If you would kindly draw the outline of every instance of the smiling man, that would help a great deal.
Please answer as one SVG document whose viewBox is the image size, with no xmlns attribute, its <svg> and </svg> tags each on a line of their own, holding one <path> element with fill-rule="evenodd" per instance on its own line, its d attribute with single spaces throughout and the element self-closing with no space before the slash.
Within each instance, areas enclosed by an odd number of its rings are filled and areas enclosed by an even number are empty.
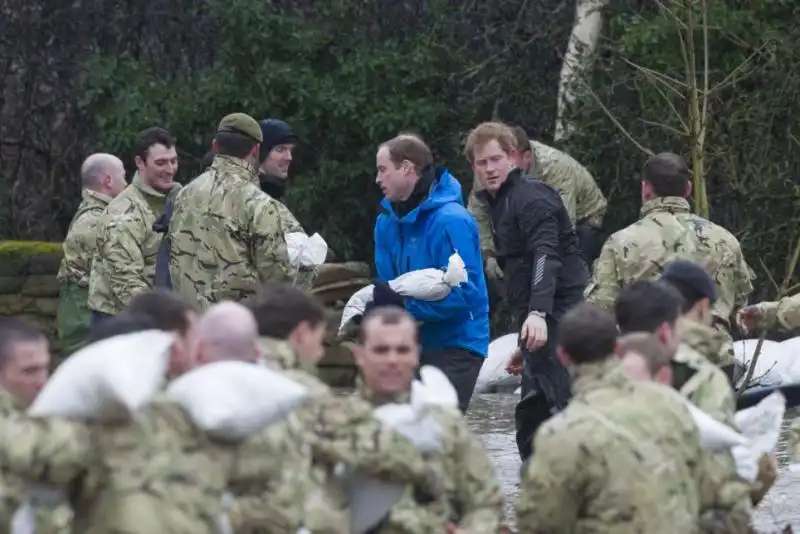
<svg viewBox="0 0 800 534">
<path fill-rule="evenodd" d="M 174 139 L 164 128 L 152 127 L 139 133 L 135 146 L 135 162 L 137 170 L 130 185 L 109 203 L 98 225 L 97 247 L 89 281 L 88 307 L 92 312 L 93 323 L 121 312 L 130 302 L 133 297 L 152 288 L 154 284 L 157 252 L 163 235 L 153 230 L 153 225 L 165 209 L 169 195 L 174 194 L 181 186 L 173 181 L 178 168 L 178 159 Z"/>
<path fill-rule="evenodd" d="M 566 371 L 556 358 L 555 343 L 557 324 L 567 310 L 582 300 L 582 293 L 588 279 L 588 269 L 581 255 L 578 240 L 566 209 L 557 190 L 524 174 L 517 166 L 516 138 L 510 127 L 497 121 L 480 124 L 471 132 L 466 142 L 465 153 L 485 190 L 478 193 L 479 199 L 490 206 L 492 234 L 497 261 L 504 274 L 505 295 L 520 330 L 520 347 L 524 355 L 524 369 L 522 383 L 522 399 L 517 408 L 517 442 L 523 461 L 530 454 L 531 440 L 538 426 L 554 412 L 566 406 L 569 394 L 569 378 Z"/>
<path fill-rule="evenodd" d="M 477 223 L 464 207 L 460 183 L 445 169 L 435 167 L 430 149 L 417 135 L 402 134 L 379 146 L 376 156 L 377 175 L 376 182 L 384 196 L 374 232 L 376 272 L 380 281 L 375 284 L 374 306 L 393 305 L 403 307 L 420 323 L 421 365 L 435 365 L 444 372 L 457 390 L 462 411 L 466 411 L 483 361 L 488 352 L 489 334 L 488 298 L 481 258 Z M 468 273 L 468 281 L 453 289 L 443 300 L 426 301 L 397 295 L 386 283 L 405 273 L 426 268 L 446 269 L 450 256 L 457 252 L 463 260 Z"/>
</svg>

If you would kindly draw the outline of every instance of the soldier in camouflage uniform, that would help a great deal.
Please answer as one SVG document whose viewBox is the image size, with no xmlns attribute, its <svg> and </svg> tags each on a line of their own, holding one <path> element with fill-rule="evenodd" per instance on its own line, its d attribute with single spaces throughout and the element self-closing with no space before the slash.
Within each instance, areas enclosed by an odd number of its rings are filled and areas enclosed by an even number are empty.
<svg viewBox="0 0 800 534">
<path fill-rule="evenodd" d="M 735 401 L 733 391 L 723 372 L 695 350 L 700 344 L 689 345 L 680 335 L 695 339 L 699 336 L 719 340 L 719 334 L 710 327 L 712 297 L 702 296 L 703 291 L 710 293 L 715 286 L 701 267 L 687 262 L 681 262 L 667 267 L 664 274 L 672 283 L 682 285 L 685 292 L 696 295 L 695 308 L 690 306 L 678 328 L 680 309 L 684 303 L 681 293 L 669 284 L 659 281 L 638 281 L 623 289 L 616 305 L 617 322 L 622 332 L 646 332 L 654 335 L 663 348 L 656 361 L 650 365 L 650 376 L 642 377 L 649 381 L 656 379 L 676 389 L 684 397 L 716 419 L 736 429 L 734 419 Z M 749 533 L 752 508 L 751 486 L 737 474 L 730 451 L 703 453 L 702 472 L 700 489 L 701 531 L 707 533 Z M 638 352 L 645 358 L 652 357 L 648 350 Z M 701 315 L 706 324 L 695 323 Z"/>
<path fill-rule="evenodd" d="M 612 309 L 621 289 L 635 281 L 658 278 L 667 264 L 680 259 L 690 260 L 703 266 L 714 280 L 718 298 L 713 307 L 714 326 L 729 338 L 720 353 L 712 362 L 723 367 L 731 380 L 733 373 L 733 357 L 730 336 L 730 319 L 734 311 L 744 305 L 752 289 L 753 274 L 746 262 L 737 239 L 722 227 L 691 213 L 687 198 L 691 193 L 691 174 L 684 158 L 672 153 L 661 153 L 650 158 L 643 168 L 641 219 L 628 227 L 611 235 L 606 242 L 594 266 L 593 276 L 585 292 L 586 299 L 608 310 Z"/>
<path fill-rule="evenodd" d="M 628 377 L 612 354 L 616 343 L 617 329 L 613 318 L 607 312 L 584 302 L 574 308 L 563 318 L 559 332 L 559 355 L 573 372 L 573 397 L 566 409 L 543 424 L 536 435 L 533 455 L 523 474 L 517 511 L 517 528 L 528 534 L 566 532 L 603 534 L 672 532 L 697 533 L 700 473 L 697 467 L 701 457 L 699 437 L 695 423 L 681 400 L 663 386 L 635 381 Z"/>
<path fill-rule="evenodd" d="M 314 534 L 344 534 L 350 532 L 350 518 L 345 496 L 338 473 L 343 466 L 347 472 L 358 471 L 377 478 L 413 485 L 426 495 L 437 495 L 442 489 L 442 481 L 438 470 L 428 464 L 409 441 L 374 418 L 372 404 L 352 396 L 336 396 L 316 375 L 316 365 L 324 355 L 323 342 L 327 325 L 324 308 L 312 297 L 301 290 L 284 283 L 268 283 L 248 303 L 258 322 L 260 338 L 259 343 L 265 364 L 310 388 L 315 395 L 289 417 L 297 419 L 304 430 L 304 440 L 310 445 L 313 462 L 312 480 L 305 501 L 306 518 L 304 527 Z"/>
<path fill-rule="evenodd" d="M 98 225 L 97 252 L 91 267 L 88 306 L 95 321 L 120 313 L 135 295 L 152 288 L 154 284 L 156 258 L 162 236 L 153 230 L 153 224 L 164 210 L 169 195 L 175 193 L 181 186 L 173 181 L 178 168 L 175 140 L 163 129 L 154 127 L 143 131 L 137 136 L 135 160 L 137 171 L 128 187 L 109 203 Z"/>
<path fill-rule="evenodd" d="M 559 191 L 570 218 L 575 226 L 581 243 L 581 247 L 589 262 L 594 258 L 594 234 L 600 229 L 608 202 L 589 171 L 568 154 L 536 141 L 529 141 L 525 132 L 522 128 L 516 126 L 515 131 L 519 147 L 525 147 L 518 151 L 516 160 L 518 168 L 537 179 L 542 181 Z M 483 189 L 476 175 L 468 202 L 469 209 L 478 222 L 482 249 L 490 278 L 502 278 L 502 272 L 494 259 L 494 250 L 489 207 L 478 199 L 476 193 Z"/>
<path fill-rule="evenodd" d="M 58 273 L 58 279 L 60 283 L 60 299 L 57 317 L 58 321 L 58 333 L 62 355 L 67 356 L 79 347 L 85 340 L 90 328 L 91 314 L 87 306 L 89 281 L 92 260 L 97 248 L 97 224 L 104 210 L 110 201 L 122 192 L 126 186 L 124 165 L 120 159 L 110 154 L 97 153 L 89 156 L 81 166 L 82 200 L 72 221 L 63 244 L 64 253 Z"/>
<path fill-rule="evenodd" d="M 422 505 L 415 499 L 414 489 L 408 488 L 404 496 L 376 530 L 377 534 L 439 534 L 444 532 L 449 522 L 457 533 L 493 533 L 499 528 L 503 507 L 503 495 L 492 465 L 483 447 L 473 434 L 459 410 L 441 408 L 434 417 L 441 428 L 442 451 L 428 456 L 426 460 L 444 473 L 445 493 L 432 503 Z M 355 357 L 362 376 L 356 395 L 377 406 L 389 403 L 409 403 L 411 384 L 419 362 L 419 347 L 417 341 L 417 328 L 413 318 L 401 308 L 374 308 L 363 320 L 361 326 L 361 346 L 355 348 Z M 396 373 L 386 373 L 393 368 Z"/>
<path fill-rule="evenodd" d="M 800 328 L 800 293 L 785 297 L 777 301 L 765 301 L 741 309 L 737 315 L 737 323 L 744 332 L 749 334 L 758 330 L 773 329 L 780 331 L 789 331 Z"/>
<path fill-rule="evenodd" d="M 0 420 L 5 420 L 23 413 L 33 401 L 48 379 L 50 363 L 49 345 L 47 339 L 41 332 L 14 318 L 2 318 L 0 322 Z M 4 469 L 0 473 L 0 532 L 7 532 L 13 515 L 22 503 L 25 493 L 23 480 Z M 38 534 L 61 534 L 69 531 L 71 513 L 68 507 L 60 506 L 54 509 L 40 507 L 36 509 L 37 521 L 40 527 Z"/>
<path fill-rule="evenodd" d="M 202 309 L 222 300 L 238 301 L 255 293 L 260 284 L 267 281 L 294 281 L 300 285 L 310 287 L 315 271 L 303 268 L 299 270 L 290 265 L 285 234 L 304 231 L 289 210 L 260 189 L 257 172 L 260 143 L 263 139 L 260 125 L 250 116 L 235 112 L 221 120 L 214 141 L 215 158 L 211 167 L 186 186 L 177 197 L 169 231 L 171 246 L 170 272 L 174 290 Z"/>
</svg>

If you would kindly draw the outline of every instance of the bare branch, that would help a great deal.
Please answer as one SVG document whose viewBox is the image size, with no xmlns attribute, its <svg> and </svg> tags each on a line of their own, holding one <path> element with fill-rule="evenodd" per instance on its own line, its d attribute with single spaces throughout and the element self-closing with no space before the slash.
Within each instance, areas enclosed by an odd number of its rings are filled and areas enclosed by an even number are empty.
<svg viewBox="0 0 800 534">
<path fill-rule="evenodd" d="M 709 94 L 720 90 L 744 78 L 744 76 L 738 78 L 737 76 L 751 61 L 761 54 L 764 49 L 771 41 L 766 41 L 744 60 L 738 65 L 720 82 L 707 91 Z"/>
<path fill-rule="evenodd" d="M 685 137 L 690 133 L 687 131 L 681 131 L 673 127 L 666 124 L 647 120 L 640 117 L 639 121 L 644 124 L 661 128 L 680 137 Z"/>
<path fill-rule="evenodd" d="M 677 95 L 682 97 L 681 89 L 686 89 L 690 86 L 686 83 L 665 74 L 643 66 L 626 59 L 622 58 L 623 62 L 640 72 L 648 78 L 658 82 L 662 84 Z"/>
</svg>

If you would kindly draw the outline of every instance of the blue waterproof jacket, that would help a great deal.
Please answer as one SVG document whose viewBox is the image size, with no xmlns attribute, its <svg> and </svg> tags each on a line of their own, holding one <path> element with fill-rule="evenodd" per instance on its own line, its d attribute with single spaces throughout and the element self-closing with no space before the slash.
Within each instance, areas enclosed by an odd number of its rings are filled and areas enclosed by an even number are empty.
<svg viewBox="0 0 800 534">
<path fill-rule="evenodd" d="M 400 218 L 386 197 L 381 202 L 381 213 L 377 219 L 374 232 L 376 270 L 379 280 L 388 281 L 408 272 L 428 268 L 446 269 L 450 255 L 456 252 L 462 257 L 468 272 L 468 281 L 460 286 L 453 288 L 449 295 L 441 301 L 426 301 L 405 297 L 405 309 L 423 324 L 420 329 L 420 340 L 423 352 L 446 348 L 464 348 L 485 357 L 488 351 L 489 337 L 489 305 L 480 248 L 477 222 L 464 206 L 460 184 L 447 170 L 440 170 L 433 181 L 428 195 L 413 209 Z"/>
</svg>

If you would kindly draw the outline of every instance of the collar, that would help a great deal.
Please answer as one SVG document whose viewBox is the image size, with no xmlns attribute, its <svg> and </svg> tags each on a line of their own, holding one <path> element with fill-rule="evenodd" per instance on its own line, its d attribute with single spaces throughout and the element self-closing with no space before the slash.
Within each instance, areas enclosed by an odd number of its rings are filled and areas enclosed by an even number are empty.
<svg viewBox="0 0 800 534">
<path fill-rule="evenodd" d="M 396 394 L 384 394 L 378 393 L 368 388 L 364 382 L 362 377 L 359 375 L 356 379 L 355 394 L 364 399 L 374 406 L 379 406 L 392 403 L 407 404 L 411 402 L 411 395 L 410 390 Z"/>
<path fill-rule="evenodd" d="M 481 202 L 494 203 L 500 198 L 506 195 L 517 184 L 526 179 L 525 173 L 520 168 L 514 168 L 509 173 L 505 181 L 500 187 L 495 195 L 491 195 L 485 188 L 475 193 Z"/>
<path fill-rule="evenodd" d="M 570 373 L 573 379 L 572 391 L 574 395 L 590 393 L 595 390 L 611 386 L 622 386 L 630 383 L 630 380 L 621 367 L 617 357 L 610 356 L 601 362 L 590 363 L 570 366 Z"/>
<path fill-rule="evenodd" d="M 90 189 L 84 188 L 81 193 L 82 200 L 93 203 L 100 203 L 106 205 L 113 199 L 109 196 L 104 194 Z"/>
<path fill-rule="evenodd" d="M 285 194 L 287 185 L 286 180 L 259 170 L 258 175 L 259 183 L 261 190 L 276 200 L 281 200 Z"/>
<path fill-rule="evenodd" d="M 688 200 L 682 197 L 670 196 L 666 197 L 660 197 L 649 200 L 644 203 L 640 210 L 640 217 L 644 217 L 652 213 L 664 212 L 673 213 L 690 213 L 691 209 Z"/>
<path fill-rule="evenodd" d="M 726 339 L 723 333 L 713 328 L 687 319 L 681 318 L 678 323 L 678 331 L 679 339 L 697 352 L 709 359 L 711 361 L 715 361 Z"/>
<path fill-rule="evenodd" d="M 411 194 L 407 200 L 392 203 L 392 208 L 395 214 L 398 218 L 402 218 L 416 208 L 427 198 L 435 184 L 437 178 L 437 174 L 434 167 L 431 165 L 424 169 Z"/>
<path fill-rule="evenodd" d="M 211 168 L 219 172 L 230 171 L 238 175 L 242 175 L 250 182 L 259 185 L 258 174 L 258 169 L 247 161 L 243 159 L 237 158 L 230 156 L 217 154 L 211 164 Z"/>
<path fill-rule="evenodd" d="M 131 183 L 135 187 L 140 191 L 146 195 L 152 197 L 163 199 L 165 199 L 169 193 L 169 192 L 163 192 L 155 189 L 143 183 L 138 171 L 134 175 Z M 170 192 L 175 189 L 178 184 L 173 184 L 172 190 Z"/>
<path fill-rule="evenodd" d="M 317 369 L 314 365 L 304 361 L 299 358 L 294 350 L 287 341 L 269 337 L 263 336 L 258 339 L 257 344 L 262 357 L 282 370 L 301 370 L 315 376 L 317 375 Z"/>
</svg>

